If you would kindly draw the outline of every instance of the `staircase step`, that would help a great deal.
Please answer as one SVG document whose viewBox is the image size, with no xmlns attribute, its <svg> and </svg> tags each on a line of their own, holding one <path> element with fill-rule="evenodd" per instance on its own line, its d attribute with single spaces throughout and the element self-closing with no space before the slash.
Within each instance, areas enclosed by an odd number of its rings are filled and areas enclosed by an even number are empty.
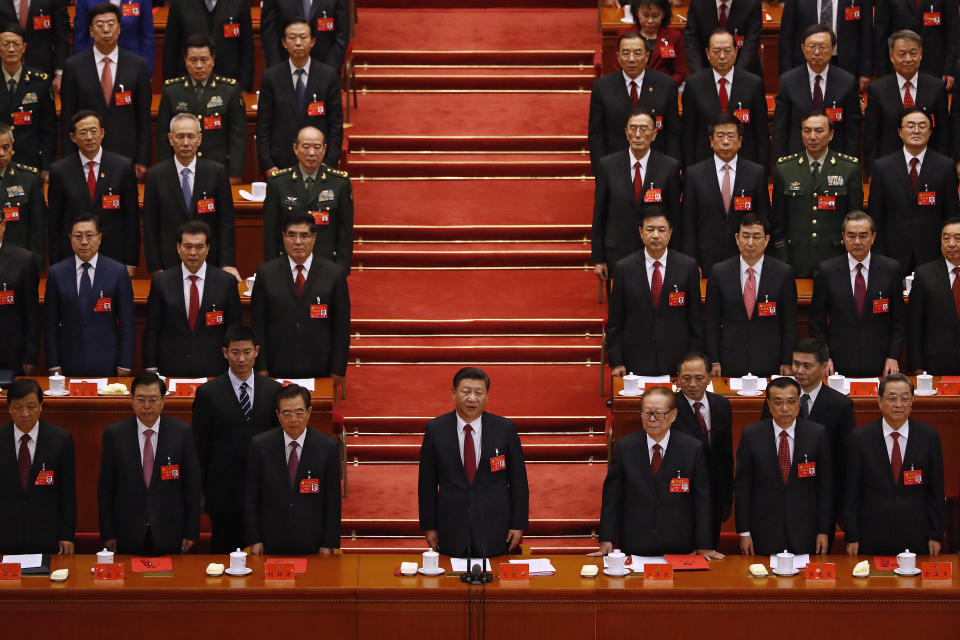
<svg viewBox="0 0 960 640">
<path fill-rule="evenodd" d="M 517 90 L 590 90 L 595 77 L 592 70 L 586 73 L 573 71 L 562 73 L 532 73 L 528 70 L 518 70 L 512 73 L 496 70 L 484 74 L 472 69 L 470 73 L 453 73 L 449 70 L 437 70 L 430 73 L 413 74 L 382 71 L 378 72 L 370 71 L 356 74 L 356 89 L 362 92 L 424 90 L 481 90 L 494 91 Z"/>
<path fill-rule="evenodd" d="M 599 416 L 510 416 L 521 436 L 528 433 L 546 434 L 551 432 L 604 434 L 606 416 Z M 433 416 L 364 416 L 362 417 L 346 417 L 344 425 L 347 435 L 408 434 L 423 434 L 425 425 Z"/>
<path fill-rule="evenodd" d="M 487 243 L 376 243 L 356 244 L 353 255 L 353 264 L 357 266 L 380 267 L 494 266 L 500 267 L 551 266 L 583 266 L 590 263 L 590 246 L 582 242 L 564 242 L 542 243 L 492 241 Z"/>
<path fill-rule="evenodd" d="M 404 335 L 447 335 L 462 336 L 489 335 L 571 335 L 596 336 L 602 333 L 603 317 L 591 318 L 495 318 L 445 319 L 425 319 L 355 318 L 351 319 L 351 331 L 355 338 Z"/>
<path fill-rule="evenodd" d="M 371 135 L 358 134 L 349 136 L 350 153 L 384 152 L 389 151 L 411 152 L 416 151 L 449 152 L 506 152 L 535 152 L 556 151 L 577 153 L 588 150 L 588 142 L 585 135 L 497 136 L 437 136 Z"/>
<path fill-rule="evenodd" d="M 415 241 L 453 242 L 468 239 L 472 241 L 506 240 L 511 241 L 572 241 L 589 242 L 591 229 L 590 225 L 565 224 L 567 225 L 386 225 L 356 225 L 354 229 L 357 248 L 370 241 L 388 241 L 392 242 Z"/>
<path fill-rule="evenodd" d="M 358 72 L 368 65 L 512 65 L 516 66 L 557 65 L 573 66 L 579 68 L 594 68 L 594 50 L 417 50 L 353 49 L 354 64 Z"/>
<path fill-rule="evenodd" d="M 392 344 L 364 344 L 353 341 L 350 347 L 350 361 L 366 365 L 394 363 L 444 363 L 475 362 L 512 364 L 537 363 L 600 363 L 600 341 L 593 344 L 479 344 L 465 345 L 466 340 L 458 340 L 459 344 L 412 344 L 408 341 Z"/>
<path fill-rule="evenodd" d="M 525 461 L 574 462 L 606 462 L 607 450 L 607 440 L 604 434 L 591 435 L 522 435 L 521 441 Z M 413 462 L 418 461 L 423 433 L 404 435 L 369 435 L 351 436 L 347 438 L 347 460 L 354 462 Z"/>
<path fill-rule="evenodd" d="M 567 160 L 555 159 L 552 155 L 532 158 L 511 158 L 499 160 L 470 159 L 445 161 L 427 160 L 395 160 L 389 159 L 377 160 L 357 159 L 351 154 L 348 158 L 347 165 L 351 174 L 357 179 L 382 178 L 404 178 L 421 177 L 444 178 L 495 177 L 516 178 L 520 177 L 543 178 L 564 177 L 585 179 L 591 175 L 589 158 L 585 157 Z"/>
</svg>

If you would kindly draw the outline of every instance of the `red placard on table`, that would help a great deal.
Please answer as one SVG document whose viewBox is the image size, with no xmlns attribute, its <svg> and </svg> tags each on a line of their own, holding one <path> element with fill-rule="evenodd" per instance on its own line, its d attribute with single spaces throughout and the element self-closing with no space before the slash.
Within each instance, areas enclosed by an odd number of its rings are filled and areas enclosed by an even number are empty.
<svg viewBox="0 0 960 640">
<path fill-rule="evenodd" d="M 836 563 L 811 563 L 806 564 L 806 578 L 809 582 L 810 580 L 821 581 L 836 580 Z"/>
<path fill-rule="evenodd" d="M 69 395 L 85 397 L 96 396 L 98 391 L 98 386 L 96 382 L 70 382 L 69 387 Z"/>
<path fill-rule="evenodd" d="M 304 573 L 307 569 L 307 559 L 304 557 L 299 558 L 287 557 L 282 558 L 271 558 L 266 562 L 278 562 L 293 563 L 295 573 Z"/>
<path fill-rule="evenodd" d="M 899 565 L 896 556 L 876 556 L 874 559 L 874 565 L 878 571 L 892 571 L 900 566 Z"/>
<path fill-rule="evenodd" d="M 921 565 L 921 576 L 923 580 L 952 580 L 952 562 L 923 562 Z"/>
<path fill-rule="evenodd" d="M 196 393 L 196 389 L 200 386 L 201 383 L 178 383 L 174 395 L 178 397 L 194 397 Z"/>
<path fill-rule="evenodd" d="M 173 570 L 171 557 L 154 557 L 152 558 L 142 557 L 131 558 L 131 568 L 134 573 L 153 572 L 160 572 L 164 571 L 169 572 Z"/>
<path fill-rule="evenodd" d="M 529 565 L 525 564 L 516 564 L 504 563 L 500 565 L 500 580 L 525 580 L 529 579 Z"/>
<path fill-rule="evenodd" d="M 124 565 L 119 563 L 99 563 L 94 565 L 94 571 L 93 573 L 95 581 L 124 580 Z"/>
<path fill-rule="evenodd" d="M 664 557 L 670 566 L 676 571 L 693 570 L 709 570 L 710 566 L 708 561 L 703 555 L 697 554 L 692 554 L 688 555 L 682 554 L 665 554 Z"/>
<path fill-rule="evenodd" d="M 850 382 L 850 396 L 877 396 L 878 388 L 878 384 L 873 382 Z"/>
<path fill-rule="evenodd" d="M 954 382 L 941 382 L 937 384 L 937 391 L 939 395 L 960 395 L 960 383 Z"/>
<path fill-rule="evenodd" d="M 268 560 L 264 566 L 264 575 L 266 580 L 293 580 L 295 577 L 294 562 L 287 562 L 272 560 Z"/>
<path fill-rule="evenodd" d="M 21 580 L 21 565 L 18 563 L 0 563 L 0 580 Z"/>
<path fill-rule="evenodd" d="M 644 570 L 643 574 L 645 580 L 664 581 L 672 581 L 674 569 L 672 565 L 668 564 L 648 564 L 650 563 L 644 565 Z"/>
</svg>

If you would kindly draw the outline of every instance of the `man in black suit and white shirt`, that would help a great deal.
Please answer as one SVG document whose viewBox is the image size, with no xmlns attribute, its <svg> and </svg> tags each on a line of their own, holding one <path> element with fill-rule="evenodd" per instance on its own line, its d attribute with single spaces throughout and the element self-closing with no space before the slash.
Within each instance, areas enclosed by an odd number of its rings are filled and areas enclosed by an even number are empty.
<svg viewBox="0 0 960 640">
<path fill-rule="evenodd" d="M 797 335 L 797 296 L 796 285 L 790 265 L 763 254 L 769 242 L 769 226 L 766 220 L 754 214 L 747 214 L 742 218 L 736 240 L 741 253 L 715 265 L 708 280 L 706 292 L 706 341 L 708 353 L 712 359 L 711 376 L 741 376 L 751 373 L 761 377 L 791 374 L 792 350 Z"/>
<path fill-rule="evenodd" d="M 68 555 L 73 554 L 76 524 L 75 459 L 73 436 L 66 430 L 41 420 L 43 393 L 37 381 L 24 379 L 15 381 L 7 387 L 7 401 L 11 422 L 0 426 L 0 441 L 7 450 L 0 467 L 0 509 L 5 514 L 0 528 L 0 548 L 6 554 L 38 553 Z"/>
<path fill-rule="evenodd" d="M 524 532 L 529 526 L 528 514 L 529 496 L 525 463 L 520 440 L 513 421 L 485 411 L 490 385 L 488 374 L 478 368 L 464 367 L 454 375 L 452 395 L 456 410 L 428 421 L 420 450 L 418 487 L 419 509 L 419 525 L 429 546 L 443 554 L 453 556 L 491 557 L 515 551 L 522 542 Z"/>
<path fill-rule="evenodd" d="M 714 156 L 687 168 L 683 200 L 683 251 L 696 260 L 704 277 L 708 277 L 714 264 L 739 254 L 736 240 L 741 218 L 748 212 L 764 217 L 769 217 L 770 204 L 766 168 L 740 156 L 743 124 L 731 114 L 720 113 L 708 126 L 707 131 Z"/>
<path fill-rule="evenodd" d="M 949 91 L 954 82 L 953 65 L 958 57 L 957 39 L 960 35 L 960 23 L 957 0 L 924 0 L 918 4 L 913 0 L 879 0 L 875 2 L 876 9 L 874 35 L 878 75 L 890 73 L 890 64 L 885 55 L 885 39 L 898 29 L 910 29 L 919 35 L 925 43 L 926 55 L 921 68 L 923 72 L 941 80 Z"/>
<path fill-rule="evenodd" d="M 308 389 L 292 384 L 277 391 L 274 397 L 276 412 L 280 426 L 253 437 L 249 447 L 244 503 L 245 534 L 252 554 L 312 554 L 329 555 L 340 546 L 340 520 L 341 512 L 339 448 L 335 439 L 308 427 L 311 410 L 311 398 Z"/>
<path fill-rule="evenodd" d="M 25 63 L 46 73 L 53 79 L 53 88 L 56 93 L 60 88 L 60 78 L 64 69 L 64 63 L 69 54 L 69 44 L 71 32 L 71 24 L 66 3 L 58 0 L 31 0 L 25 3 L 18 0 L 6 0 L 0 3 L 0 24 L 17 23 L 25 30 L 25 40 L 27 47 Z M 22 15 L 22 10 L 27 7 L 27 16 Z"/>
<path fill-rule="evenodd" d="M 329 66 L 339 73 L 343 64 L 350 37 L 350 5 L 348 0 L 309 0 L 309 10 L 304 14 L 304 3 L 300 0 L 263 0 L 261 15 L 261 30 L 263 51 L 266 68 L 287 60 L 287 54 L 281 43 L 284 27 L 299 19 L 309 21 L 314 37 L 314 42 L 310 51 L 311 56 Z"/>
<path fill-rule="evenodd" d="M 960 217 L 951 217 L 944 222 L 941 232 L 941 258 L 918 267 L 909 296 L 908 317 L 908 369 L 915 373 L 929 372 L 935 375 L 960 375 Z"/>
<path fill-rule="evenodd" d="M 199 536 L 201 500 L 201 475 L 190 427 L 181 421 L 162 415 L 166 385 L 155 373 L 144 373 L 133 379 L 131 388 L 134 416 L 107 426 L 103 436 L 98 491 L 100 534 L 107 549 L 123 554 L 158 556 L 189 552 Z"/>
<path fill-rule="evenodd" d="M 710 35 L 718 28 L 724 28 L 734 35 L 738 51 L 736 67 L 762 77 L 759 50 L 762 33 L 763 15 L 762 2 L 757 0 L 690 0 L 683 35 L 687 61 L 692 74 L 710 67 L 709 62 L 704 53 L 708 46 Z"/>
<path fill-rule="evenodd" d="M 588 130 L 588 140 L 592 167 L 595 176 L 599 175 L 601 160 L 608 155 L 625 149 L 628 145 L 621 133 L 623 124 L 638 108 L 645 108 L 653 119 L 657 135 L 650 140 L 655 150 L 671 157 L 678 162 L 682 161 L 681 131 L 676 82 L 666 74 L 646 68 L 650 53 L 645 40 L 638 31 L 629 31 L 620 36 L 618 43 L 618 58 L 621 69 L 597 78 L 591 90 Z"/>
<path fill-rule="evenodd" d="M 865 424 L 855 431 L 851 440 L 847 465 L 845 549 L 849 555 L 895 555 L 907 549 L 919 554 L 939 555 L 946 527 L 943 458 L 939 432 L 932 426 L 910 419 L 914 389 L 910 379 L 902 374 L 891 374 L 882 379 L 879 386 L 879 405 L 882 419 Z"/>
<path fill-rule="evenodd" d="M 766 555 L 775 554 L 785 549 L 795 554 L 829 553 L 829 537 L 835 529 L 833 506 L 834 487 L 832 458 L 828 434 L 823 426 L 807 418 L 799 417 L 801 384 L 787 377 L 779 377 L 771 381 L 766 388 L 767 404 L 772 417 L 745 427 L 741 436 L 736 458 L 735 493 L 736 525 L 740 540 L 740 551 L 745 555 Z"/>
<path fill-rule="evenodd" d="M 640 230 L 644 248 L 620 260 L 614 268 L 612 290 L 609 299 L 609 316 L 607 332 L 608 358 L 613 376 L 622 376 L 628 372 L 646 376 L 655 376 L 675 373 L 676 364 L 684 353 L 702 348 L 703 331 L 699 290 L 700 277 L 696 262 L 680 252 L 666 249 L 672 234 L 670 222 L 661 207 L 648 206 L 643 209 Z"/>
<path fill-rule="evenodd" d="M 16 375 L 35 375 L 39 362 L 41 316 L 40 312 L 38 286 L 39 281 L 38 270 L 34 254 L 26 249 L 4 242 L 7 224 L 0 209 L 0 333 L 4 338 L 0 343 L 0 369 L 12 369 Z"/>
<path fill-rule="evenodd" d="M 225 330 L 241 321 L 241 305 L 235 277 L 206 263 L 212 234 L 208 225 L 199 219 L 182 224 L 178 232 L 177 250 L 182 263 L 152 276 L 147 304 L 147 318 L 142 340 L 144 369 L 169 377 L 213 377 L 223 372 L 227 365 L 222 354 Z"/>
<path fill-rule="evenodd" d="M 246 482 L 247 453 L 252 437 L 279 425 L 273 398 L 282 385 L 269 378 L 255 373 L 253 369 L 259 350 L 257 337 L 251 326 L 238 324 L 228 327 L 224 340 L 223 356 L 229 364 L 228 371 L 197 388 L 192 409 L 192 425 L 203 481 L 204 510 L 209 514 L 211 522 L 211 553 L 226 553 L 245 545 L 242 492 L 237 490 Z"/>
<path fill-rule="evenodd" d="M 831 357 L 826 365 L 825 375 L 840 373 L 848 377 L 869 377 L 899 372 L 898 360 L 903 349 L 906 329 L 906 312 L 901 293 L 902 281 L 899 264 L 895 260 L 871 251 L 876 235 L 873 219 L 862 211 L 853 210 L 844 217 L 842 231 L 846 254 L 821 262 L 814 280 L 810 311 L 810 334 L 829 345 Z"/>
<path fill-rule="evenodd" d="M 768 167 L 770 146 L 766 99 L 762 78 L 740 68 L 735 68 L 737 53 L 734 36 L 727 30 L 718 28 L 711 34 L 707 51 L 709 67 L 688 77 L 682 97 L 683 105 L 683 142 L 684 162 L 687 167 L 711 157 L 708 128 L 721 113 L 734 115 L 742 124 L 740 155 L 751 161 Z"/>
</svg>

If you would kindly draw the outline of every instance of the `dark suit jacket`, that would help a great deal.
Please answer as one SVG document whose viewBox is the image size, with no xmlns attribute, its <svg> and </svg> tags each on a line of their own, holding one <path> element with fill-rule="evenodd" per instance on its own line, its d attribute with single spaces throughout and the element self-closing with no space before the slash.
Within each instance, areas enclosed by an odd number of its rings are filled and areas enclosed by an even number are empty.
<svg viewBox="0 0 960 640">
<path fill-rule="evenodd" d="M 760 62 L 759 49 L 762 34 L 763 12 L 760 0 L 734 0 L 730 3 L 726 27 L 738 37 L 744 37 L 743 46 L 739 48 L 736 64 L 737 69 L 743 69 L 762 77 Z M 692 74 L 711 67 L 704 52 L 708 47 L 710 33 L 719 26 L 718 19 L 719 15 L 715 0 L 690 0 L 684 32 L 684 41 L 687 53 L 687 60 Z"/>
<path fill-rule="evenodd" d="M 337 71 L 312 57 L 306 85 L 306 102 L 323 102 L 325 114 L 317 116 L 307 116 L 307 105 L 301 109 L 298 103 L 289 63 L 284 61 L 264 71 L 260 89 L 256 127 L 257 149 L 261 170 L 265 171 L 273 167 L 282 168 L 295 165 L 297 161 L 292 146 L 300 129 L 305 126 L 313 126 L 323 132 L 327 146 L 324 163 L 331 167 L 337 167 L 343 141 L 343 116 L 340 83 Z"/>
<path fill-rule="evenodd" d="M 49 271 L 44 301 L 44 342 L 48 368 L 60 366 L 65 376 L 115 376 L 117 367 L 133 369 L 136 326 L 133 295 L 131 281 L 124 266 L 100 253 L 92 284 L 95 299 L 101 295 L 111 300 L 111 311 L 98 313 L 93 307 L 82 309 L 78 293 L 75 260 L 72 256 L 52 266 Z"/>
<path fill-rule="evenodd" d="M 208 264 L 195 330 L 190 329 L 184 295 L 184 287 L 181 264 L 152 276 L 147 305 L 147 317 L 142 340 L 144 368 L 157 368 L 161 375 L 176 377 L 212 377 L 223 373 L 228 368 L 222 350 L 226 328 L 241 322 L 241 308 L 236 279 L 232 275 Z M 208 323 L 205 315 L 215 311 L 222 312 L 222 323 Z"/>
<path fill-rule="evenodd" d="M 40 332 L 40 311 L 38 297 L 38 271 L 33 254 L 25 249 L 3 242 L 0 246 L 0 295 L 5 291 L 14 293 L 14 304 L 0 304 L 0 333 L 4 338 L 0 342 L 0 369 L 13 369 L 17 374 L 22 373 L 22 364 L 39 364 Z"/>
<path fill-rule="evenodd" d="M 707 159 L 688 167 L 684 184 L 683 209 L 683 252 L 697 260 L 704 278 L 710 275 L 713 265 L 722 260 L 740 255 L 734 236 L 738 233 L 740 221 L 746 211 L 737 211 L 733 198 L 729 211 L 724 210 L 714 157 L 712 153 Z M 766 169 L 760 165 L 738 157 L 732 192 L 734 197 L 750 197 L 751 212 L 770 218 L 770 203 Z"/>
<path fill-rule="evenodd" d="M 644 250 L 640 250 L 619 261 L 613 269 L 613 284 L 609 300 L 609 317 L 607 331 L 608 360 L 611 367 L 625 365 L 628 371 L 640 375 L 676 374 L 676 365 L 686 353 L 703 350 L 703 330 L 699 290 L 700 278 L 696 261 L 677 251 L 668 250 L 665 255 L 666 267 L 661 270 L 663 284 L 658 301 L 653 301 L 647 275 Z M 683 293 L 683 302 L 675 301 L 671 304 L 670 297 L 677 293 Z"/>
<path fill-rule="evenodd" d="M 4 453 L 0 454 L 0 509 L 4 514 L 4 523 L 0 528 L 0 548 L 6 554 L 35 553 L 58 554 L 58 541 L 73 541 L 76 527 L 75 455 L 72 435 L 63 428 L 41 421 L 26 491 L 22 488 L 17 461 L 18 447 L 13 446 L 15 428 L 12 421 L 0 426 L 0 448 Z M 40 470 L 53 471 L 53 484 L 36 485 L 36 480 Z"/>
<path fill-rule="evenodd" d="M 647 69 L 655 70 L 670 76 L 678 86 L 682 83 L 689 73 L 686 58 L 686 53 L 683 43 L 683 37 L 680 31 L 667 27 L 661 27 L 658 31 L 657 42 L 655 48 L 650 54 L 647 64 Z M 673 49 L 674 57 L 665 55 L 671 46 Z"/>
<path fill-rule="evenodd" d="M 528 514 L 529 496 L 524 457 L 515 425 L 511 420 L 486 412 L 481 415 L 480 460 L 472 486 L 468 481 L 459 450 L 456 413 L 451 411 L 428 422 L 420 451 L 418 488 L 419 502 L 419 524 L 421 531 L 437 530 L 440 553 L 453 556 L 477 555 L 492 557 L 508 552 L 507 531 L 512 529 L 525 530 L 529 528 Z M 505 456 L 506 469 L 491 472 L 490 460 L 499 455 Z M 468 539 L 472 548 L 468 550 Z"/>
<path fill-rule="evenodd" d="M 872 16 L 874 4 L 873 0 L 838 0 L 835 17 L 837 26 L 837 44 L 835 55 L 840 67 L 857 77 L 873 75 L 874 63 L 873 56 L 874 48 Z M 818 0 L 784 0 L 779 37 L 779 70 L 782 74 L 795 67 L 804 65 L 805 61 L 801 48 L 803 31 L 811 25 L 819 23 Z M 856 20 L 846 20 L 846 11 L 847 7 L 860 7 L 860 18 Z M 884 34 L 882 56 L 886 59 L 886 36 Z"/>
<path fill-rule="evenodd" d="M 957 40 L 960 35 L 957 0 L 923 0 L 919 8 L 913 0 L 876 0 L 875 5 L 875 39 L 877 70 L 880 75 L 893 71 L 888 54 L 887 39 L 893 32 L 903 29 L 909 29 L 919 34 L 923 42 L 923 54 L 920 70 L 938 78 L 943 75 L 949 75 L 958 56 Z M 933 12 L 939 13 L 940 25 L 924 26 L 924 13 L 931 12 L 931 7 Z"/>
<path fill-rule="evenodd" d="M 139 16 L 121 16 L 121 29 L 118 45 L 122 48 L 130 51 L 144 59 L 152 76 L 155 52 L 154 37 L 153 7 L 164 5 L 163 0 L 154 3 L 149 0 L 121 0 L 121 4 L 139 4 Z M 90 9 L 100 3 L 98 0 L 77 0 L 75 4 L 74 29 L 73 40 L 75 53 L 91 49 L 94 45 L 89 32 L 90 21 L 88 15 Z"/>
<path fill-rule="evenodd" d="M 16 125 L 14 145 L 16 162 L 28 165 L 41 170 L 49 170 L 51 164 L 56 158 L 57 141 L 56 112 L 51 92 L 52 76 L 24 66 L 21 71 L 20 81 L 12 95 L 5 81 L 0 88 L 0 121 L 14 129 L 14 112 L 30 112 L 30 123 Z"/>
<path fill-rule="evenodd" d="M 265 554 L 316 554 L 320 547 L 339 548 L 341 521 L 340 472 L 339 446 L 333 438 L 308 427 L 299 459 L 296 484 L 291 488 L 282 427 L 277 427 L 253 437 L 249 447 L 244 504 L 245 535 L 250 545 L 262 541 Z M 320 480 L 318 493 L 305 493 L 300 491 L 300 482 L 308 477 Z"/>
<path fill-rule="evenodd" d="M 644 204 L 635 202 L 629 151 L 623 150 L 602 158 L 596 178 L 594 212 L 591 235 L 591 262 L 614 264 L 621 258 L 642 248 L 639 231 L 640 219 L 639 212 Z M 676 236 L 678 232 L 681 213 L 681 186 L 678 161 L 651 149 L 646 164 L 643 185 L 644 194 L 652 187 L 661 190 L 662 203 L 670 218 Z"/>
<path fill-rule="evenodd" d="M 137 418 L 130 417 L 108 426 L 103 435 L 98 492 L 100 535 L 103 540 L 116 539 L 118 553 L 142 554 L 147 525 L 151 528 L 155 554 L 160 555 L 179 554 L 182 539 L 198 540 L 200 523 L 201 477 L 190 425 L 162 414 L 154 441 L 155 461 L 150 487 L 145 486 L 139 443 Z M 179 465 L 179 479 L 161 479 L 161 468 L 165 465 Z"/>
<path fill-rule="evenodd" d="M 868 171 L 873 172 L 873 165 L 879 158 L 902 149 L 903 143 L 898 134 L 900 113 L 903 109 L 903 104 L 899 91 L 899 80 L 894 72 L 872 81 L 867 90 L 867 106 L 864 113 L 863 158 Z M 920 72 L 918 76 L 917 86 L 911 90 L 916 106 L 923 108 L 932 118 L 934 126 L 928 146 L 942 154 L 949 154 L 951 141 L 947 94 L 943 83 L 939 78 Z"/>
<path fill-rule="evenodd" d="M 592 84 L 588 128 L 588 140 L 592 167 L 595 175 L 598 175 L 600 162 L 606 156 L 628 148 L 625 130 L 628 118 L 633 109 L 622 71 L 618 70 L 600 77 Z M 660 124 L 658 134 L 652 145 L 652 149 L 668 155 L 678 161 L 682 161 L 681 126 L 678 105 L 676 84 L 670 76 L 647 68 L 638 91 L 639 98 L 638 106 L 644 106 L 651 110 Z"/>
<path fill-rule="evenodd" d="M 873 377 L 882 374 L 886 358 L 899 359 L 904 345 L 906 326 L 906 312 L 903 300 L 900 268 L 896 261 L 873 252 L 871 256 L 869 273 L 865 273 L 867 288 L 862 316 L 855 307 L 847 254 L 835 257 L 821 263 L 813 285 L 813 295 L 810 308 L 810 335 L 828 344 L 835 370 L 849 377 Z M 875 306 L 874 300 L 888 299 L 887 312 Z"/>
<path fill-rule="evenodd" d="M 310 56 L 330 66 L 338 72 L 343 64 L 350 37 L 350 24 L 349 3 L 345 0 L 313 0 L 309 18 L 315 42 Z M 295 18 L 304 18 L 300 0 L 266 0 L 263 4 L 261 15 L 261 30 L 265 63 L 267 67 L 287 61 L 288 56 L 281 43 L 286 26 Z M 318 21 L 320 17 L 333 18 L 333 31 L 317 31 Z"/>
<path fill-rule="evenodd" d="M 66 61 L 61 88 L 61 154 L 65 155 L 77 149 L 69 138 L 71 117 L 79 110 L 90 109 L 101 115 L 105 132 L 103 148 L 131 159 L 135 164 L 150 165 L 151 153 L 151 74 L 145 61 L 137 55 L 120 48 L 117 63 L 110 68 L 114 76 L 114 89 L 109 104 L 105 103 L 95 60 L 93 49 L 76 54 Z M 131 93 L 132 104 L 116 106 L 115 101 L 121 86 Z"/>
<path fill-rule="evenodd" d="M 683 152 L 685 167 L 713 157 L 713 152 L 709 143 L 708 126 L 721 111 L 713 69 L 709 67 L 688 77 L 682 97 L 683 105 Z M 743 142 L 739 153 L 741 157 L 768 167 L 770 162 L 769 130 L 768 126 L 767 107 L 762 78 L 740 69 L 735 69 L 732 85 L 728 87 L 728 109 L 731 114 L 740 109 L 749 110 L 749 123 L 744 124 Z"/>
<path fill-rule="evenodd" d="M 746 314 L 740 281 L 740 259 L 739 255 L 715 264 L 708 280 L 706 292 L 706 342 L 711 361 L 721 363 L 723 376 L 741 376 L 751 373 L 760 377 L 778 375 L 780 365 L 790 364 L 797 333 L 797 300 L 796 285 L 790 266 L 769 256 L 764 257 L 757 289 L 756 306 L 750 319 Z M 776 315 L 760 316 L 758 305 L 763 302 L 776 303 Z"/>
<path fill-rule="evenodd" d="M 909 298 L 908 315 L 908 371 L 922 370 L 937 375 L 960 375 L 960 322 L 955 307 L 945 260 L 941 258 L 917 267 Z"/>
<path fill-rule="evenodd" d="M 874 174 L 878 179 L 872 180 L 869 201 L 869 212 L 878 227 L 877 250 L 898 261 L 902 270 L 910 270 L 911 266 L 921 265 L 940 257 L 940 234 L 942 221 L 958 213 L 958 182 L 953 160 L 928 148 L 919 173 L 918 187 L 919 191 L 933 191 L 936 195 L 935 205 L 918 205 L 918 193 L 913 190 L 909 178 L 909 170 L 901 148 L 875 162 Z"/>
<path fill-rule="evenodd" d="M 212 38 L 216 50 L 215 73 L 237 80 L 243 90 L 248 92 L 252 90 L 254 71 L 253 30 L 251 20 L 250 3 L 243 0 L 218 0 L 211 17 L 204 2 L 193 0 L 169 0 L 163 51 L 163 78 L 172 78 L 185 75 L 183 43 L 187 37 L 196 33 L 208 35 Z M 239 24 L 239 36 L 226 38 L 224 28 L 228 24 Z"/>
<path fill-rule="evenodd" d="M 265 376 L 255 375 L 252 397 L 252 417 L 249 423 L 245 422 L 228 373 L 224 373 L 197 388 L 192 409 L 192 426 L 202 477 L 206 512 L 211 513 L 241 513 L 243 508 L 243 494 L 240 489 L 246 480 L 247 453 L 250 442 L 255 435 L 279 426 L 274 408 L 274 395 L 281 388 L 280 384 Z"/>
<path fill-rule="evenodd" d="M 192 190 L 192 203 L 188 211 L 186 206 L 174 159 L 163 161 L 148 169 L 143 200 L 143 225 L 144 245 L 147 267 L 151 272 L 172 267 L 180 263 L 176 248 L 178 227 L 190 220 L 202 220 L 209 225 L 213 233 L 208 263 L 220 267 L 235 266 L 235 240 L 233 195 L 225 167 L 219 163 L 198 157 Z M 214 199 L 215 211 L 201 213 L 198 208 L 201 199 Z"/>
<path fill-rule="evenodd" d="M 773 146 L 775 158 L 805 151 L 801 136 L 801 123 L 808 113 L 813 110 L 813 101 L 809 81 L 809 69 L 805 63 L 788 71 L 781 76 L 779 90 L 776 96 L 773 130 Z M 861 114 L 858 78 L 836 65 L 830 65 L 827 71 L 824 98 L 824 108 L 842 108 L 842 122 L 832 122 L 834 134 L 830 147 L 836 151 L 855 157 L 860 157 L 860 134 Z M 851 0 L 839 0 L 841 6 Z"/>
<path fill-rule="evenodd" d="M 256 367 L 257 371 L 268 370 L 271 376 L 298 378 L 310 377 L 315 378 L 346 374 L 350 334 L 350 299 L 344 270 L 333 262 L 314 255 L 301 297 L 297 296 L 289 258 L 283 256 L 264 263 L 258 268 L 251 303 L 252 324 L 261 341 L 261 348 Z M 324 317 L 311 318 L 311 307 L 321 307 Z"/>
<path fill-rule="evenodd" d="M 64 0 L 30 0 L 25 40 L 27 48 L 24 54 L 24 63 L 51 74 L 57 69 L 64 69 L 64 64 L 69 52 L 70 20 L 67 7 L 68 3 Z M 14 3 L 17 0 L 0 0 L 0 24 L 19 23 Z M 41 15 L 51 17 L 51 25 L 49 29 L 35 29 L 34 18 Z"/>
<path fill-rule="evenodd" d="M 4 207 L 14 207 L 18 209 L 19 220 L 7 220 L 3 241 L 30 250 L 39 269 L 43 269 L 46 265 L 45 230 L 47 215 L 42 181 L 36 170 L 17 163 L 9 163 L 3 176 L 0 180 L 0 193 L 6 196 L 0 203 Z M 6 189 L 14 189 L 18 194 L 13 194 Z"/>
<path fill-rule="evenodd" d="M 922 554 L 927 553 L 929 540 L 941 541 L 946 529 L 946 510 L 944 494 L 943 458 L 939 433 L 934 427 L 913 420 L 909 420 L 909 435 L 903 455 L 902 470 L 922 470 L 922 485 L 904 485 L 902 474 L 894 480 L 884 439 L 881 420 L 877 420 L 862 426 L 853 433 L 847 466 L 845 542 L 860 542 L 859 554 L 894 555 L 908 548 Z"/>
<path fill-rule="evenodd" d="M 49 240 L 51 265 L 73 255 L 68 236 L 71 230 L 73 218 L 83 212 L 89 212 L 100 216 L 102 234 L 101 253 L 129 266 L 139 265 L 140 244 L 139 197 L 136 178 L 132 160 L 103 149 L 94 197 L 91 201 L 86 180 L 86 168 L 82 164 L 79 152 L 71 151 L 52 165 L 48 191 L 49 201 Z M 118 195 L 120 199 L 119 209 L 103 209 L 103 198 L 107 195 Z"/>
<path fill-rule="evenodd" d="M 646 432 L 641 430 L 619 439 L 604 482 L 599 537 L 600 542 L 612 542 L 628 554 L 646 555 L 681 554 L 712 547 L 711 533 L 710 480 L 703 446 L 699 441 L 681 432 L 672 430 L 658 473 L 654 477 L 650 466 Z M 689 492 L 670 492 L 670 481 L 678 477 L 689 479 Z"/>
<path fill-rule="evenodd" d="M 833 467 L 829 438 L 823 425 L 798 418 L 794 434 L 795 440 L 790 474 L 786 485 L 782 480 L 777 453 L 779 441 L 775 434 L 773 421 L 768 419 L 746 426 L 741 436 L 736 459 L 735 493 L 736 527 L 738 532 L 750 532 L 757 555 L 774 554 L 786 549 L 795 554 L 814 553 L 817 535 L 834 533 L 833 498 L 834 494 Z M 798 463 L 816 462 L 815 477 L 798 477 Z"/>
</svg>

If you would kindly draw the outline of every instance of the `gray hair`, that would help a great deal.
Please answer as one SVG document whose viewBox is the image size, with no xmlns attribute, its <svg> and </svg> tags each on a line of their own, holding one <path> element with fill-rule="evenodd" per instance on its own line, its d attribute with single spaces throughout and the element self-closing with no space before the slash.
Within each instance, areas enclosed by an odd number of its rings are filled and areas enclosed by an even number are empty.
<svg viewBox="0 0 960 640">
<path fill-rule="evenodd" d="M 919 45 L 921 49 L 923 45 L 921 36 L 913 30 L 907 29 L 903 29 L 895 32 L 890 35 L 887 40 L 888 47 L 889 51 L 893 49 L 896 41 L 902 39 L 914 42 Z"/>
<path fill-rule="evenodd" d="M 170 123 L 170 132 L 173 133 L 175 123 L 181 121 L 188 120 L 197 125 L 198 130 L 202 130 L 199 118 L 195 115 L 190 113 L 178 113 L 171 118 Z"/>
</svg>

